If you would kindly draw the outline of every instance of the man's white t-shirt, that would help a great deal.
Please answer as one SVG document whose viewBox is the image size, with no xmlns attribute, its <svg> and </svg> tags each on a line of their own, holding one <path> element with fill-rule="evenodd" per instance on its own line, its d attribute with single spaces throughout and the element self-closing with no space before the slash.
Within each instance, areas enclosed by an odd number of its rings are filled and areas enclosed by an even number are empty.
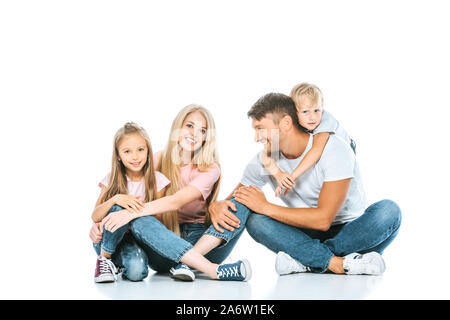
<svg viewBox="0 0 450 320">
<path fill-rule="evenodd" d="M 279 197 L 288 207 L 295 208 L 316 208 L 323 182 L 334 181 L 352 178 L 345 202 L 336 215 L 332 225 L 345 223 L 353 220 L 361 215 L 367 207 L 367 202 L 354 152 L 352 150 L 349 144 L 337 135 L 330 135 L 330 136 L 319 161 L 303 174 L 300 178 L 296 180 L 294 186 L 285 197 L 284 193 Z M 278 184 L 275 178 L 269 174 L 267 170 L 262 164 L 258 153 L 247 166 L 240 183 L 246 186 L 254 185 L 261 189 L 268 182 L 275 191 Z M 312 145 L 314 136 L 310 135 L 308 143 L 302 155 L 295 159 L 288 159 L 280 152 L 276 163 L 279 168 L 286 172 L 292 172 L 298 165 Z"/>
</svg>

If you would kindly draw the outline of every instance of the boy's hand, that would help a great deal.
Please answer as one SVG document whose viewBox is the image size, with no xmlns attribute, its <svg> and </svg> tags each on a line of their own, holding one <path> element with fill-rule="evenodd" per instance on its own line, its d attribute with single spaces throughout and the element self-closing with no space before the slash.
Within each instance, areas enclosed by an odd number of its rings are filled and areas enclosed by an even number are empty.
<svg viewBox="0 0 450 320">
<path fill-rule="evenodd" d="M 281 170 L 274 175 L 277 181 L 279 186 L 277 187 L 275 195 L 278 197 L 282 193 L 282 189 L 285 189 L 285 196 L 291 188 L 294 186 L 295 180 L 291 175 Z"/>
</svg>

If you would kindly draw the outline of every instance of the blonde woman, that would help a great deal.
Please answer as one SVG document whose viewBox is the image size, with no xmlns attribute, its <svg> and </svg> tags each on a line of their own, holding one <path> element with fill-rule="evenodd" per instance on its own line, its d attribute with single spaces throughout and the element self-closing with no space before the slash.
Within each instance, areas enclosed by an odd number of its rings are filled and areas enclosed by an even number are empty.
<svg viewBox="0 0 450 320">
<path fill-rule="evenodd" d="M 215 126 L 213 118 L 208 110 L 198 105 L 189 105 L 180 111 L 173 122 L 167 148 L 155 155 L 155 168 L 163 173 L 172 183 L 166 188 L 165 197 L 145 204 L 142 210 L 131 215 L 124 210 L 115 212 L 107 216 L 103 222 L 107 230 L 113 232 L 131 221 L 131 228 L 133 235 L 146 251 L 150 268 L 160 272 L 170 271 L 173 277 L 182 280 L 193 281 L 195 276 L 191 268 L 204 272 L 212 279 L 246 281 L 251 278 L 251 269 L 247 260 L 240 260 L 235 263 L 219 265 L 230 253 L 243 231 L 247 216 L 244 214 L 229 222 L 236 227 L 219 233 L 211 223 L 207 207 L 218 195 L 221 172 L 216 149 Z"/>
<path fill-rule="evenodd" d="M 114 138 L 111 170 L 100 183 L 101 192 L 92 215 L 94 223 L 93 229 L 102 234 L 101 238 L 93 239 L 95 249 L 98 254 L 94 278 L 95 282 L 115 282 L 116 264 L 123 268 L 123 275 L 128 279 L 134 281 L 141 280 L 147 276 L 148 272 L 145 255 L 131 236 L 126 232 L 129 226 L 125 225 L 115 232 L 103 231 L 101 220 L 112 212 L 125 209 L 126 214 L 130 215 L 143 207 L 144 201 L 148 202 L 162 196 L 163 189 L 170 181 L 162 174 L 154 170 L 152 147 L 147 134 L 144 129 L 134 123 L 127 123 L 118 130 Z"/>
</svg>

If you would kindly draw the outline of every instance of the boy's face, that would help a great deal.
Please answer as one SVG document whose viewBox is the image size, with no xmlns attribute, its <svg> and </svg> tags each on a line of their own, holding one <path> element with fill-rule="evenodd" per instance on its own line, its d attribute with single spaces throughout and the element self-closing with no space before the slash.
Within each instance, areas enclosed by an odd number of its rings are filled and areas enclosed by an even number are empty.
<svg viewBox="0 0 450 320">
<path fill-rule="evenodd" d="M 299 120 L 300 125 L 308 130 L 314 130 L 320 124 L 322 117 L 322 113 L 323 111 L 322 106 L 318 105 L 318 103 L 314 103 L 309 97 L 301 97 L 297 105 L 297 113 Z"/>
</svg>

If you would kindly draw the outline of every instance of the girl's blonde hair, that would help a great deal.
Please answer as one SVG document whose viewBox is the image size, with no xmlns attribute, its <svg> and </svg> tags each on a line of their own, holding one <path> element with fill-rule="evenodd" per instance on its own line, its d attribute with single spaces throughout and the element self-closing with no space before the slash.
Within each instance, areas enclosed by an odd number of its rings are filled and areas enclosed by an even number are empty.
<svg viewBox="0 0 450 320">
<path fill-rule="evenodd" d="M 295 103 L 297 108 L 301 105 L 302 98 L 306 96 L 307 97 L 315 104 L 316 104 L 320 107 L 324 106 L 323 105 L 323 95 L 320 89 L 315 85 L 304 82 L 304 83 L 297 84 L 291 91 L 290 95 L 292 99 L 293 99 Z"/>
<path fill-rule="evenodd" d="M 156 198 L 156 183 L 155 172 L 153 162 L 153 154 L 150 140 L 146 132 L 143 128 L 132 122 L 128 122 L 116 132 L 114 137 L 112 161 L 112 166 L 109 180 L 109 184 L 106 191 L 101 199 L 101 203 L 111 198 L 117 194 L 128 194 L 128 186 L 126 174 L 126 169 L 122 162 L 119 159 L 119 152 L 118 147 L 122 139 L 128 135 L 138 135 L 144 139 L 146 143 L 148 152 L 147 155 L 147 161 L 142 169 L 144 175 L 145 189 L 145 193 L 144 202 L 150 202 Z"/>
<path fill-rule="evenodd" d="M 164 174 L 171 182 L 166 192 L 166 195 L 173 195 L 183 187 L 180 175 L 180 164 L 182 163 L 180 155 L 180 148 L 178 144 L 180 132 L 182 128 L 183 123 L 188 115 L 195 112 L 202 114 L 206 121 L 206 135 L 205 140 L 200 148 L 194 151 L 194 155 L 192 161 L 192 165 L 201 172 L 208 171 L 215 163 L 220 167 L 216 145 L 216 129 L 214 120 L 210 112 L 205 108 L 199 105 L 191 104 L 182 109 L 175 118 L 172 124 L 168 143 L 162 154 L 157 170 Z M 179 235 L 178 211 L 165 212 L 162 216 L 162 222 L 166 227 Z M 218 195 L 221 176 L 214 185 L 210 195 L 206 200 L 207 208 L 211 202 L 215 201 Z M 210 217 L 209 212 L 206 212 L 206 222 L 210 224 Z"/>
</svg>

